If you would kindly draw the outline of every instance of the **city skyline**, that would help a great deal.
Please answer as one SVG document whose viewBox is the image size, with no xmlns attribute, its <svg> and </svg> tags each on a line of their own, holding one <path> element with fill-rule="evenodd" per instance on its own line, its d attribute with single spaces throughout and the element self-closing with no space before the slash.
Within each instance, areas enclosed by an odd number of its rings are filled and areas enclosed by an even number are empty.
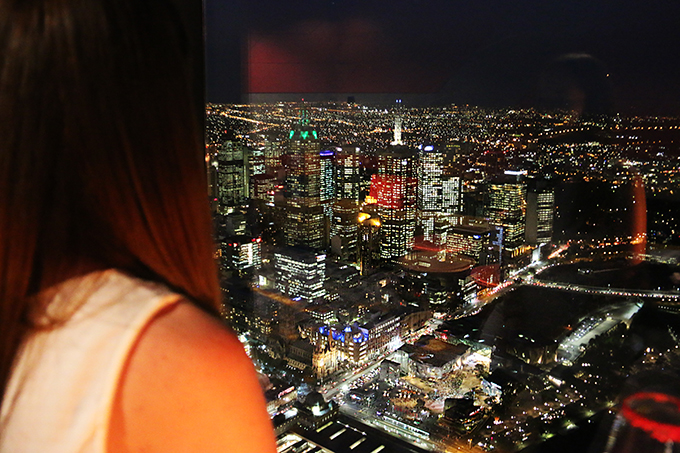
<svg viewBox="0 0 680 453">
<path fill-rule="evenodd" d="M 216 232 L 223 252 L 220 264 L 225 302 L 224 317 L 240 336 L 262 377 L 282 453 L 300 450 L 370 453 L 376 451 L 518 451 L 529 446 L 540 451 L 553 451 L 556 443 L 574 449 L 600 442 L 591 427 L 604 423 L 635 375 L 655 372 L 677 373 L 680 365 L 680 285 L 680 238 L 674 213 L 680 206 L 680 118 L 613 115 L 579 115 L 566 110 L 496 109 L 451 105 L 416 109 L 399 103 L 380 107 L 344 102 L 280 102 L 263 104 L 207 105 L 208 162 L 217 162 L 215 181 L 234 172 L 233 149 L 242 149 L 243 186 L 261 187 L 239 206 L 217 207 Z M 314 208 L 321 221 L 291 222 L 304 203 Z"/>
</svg>

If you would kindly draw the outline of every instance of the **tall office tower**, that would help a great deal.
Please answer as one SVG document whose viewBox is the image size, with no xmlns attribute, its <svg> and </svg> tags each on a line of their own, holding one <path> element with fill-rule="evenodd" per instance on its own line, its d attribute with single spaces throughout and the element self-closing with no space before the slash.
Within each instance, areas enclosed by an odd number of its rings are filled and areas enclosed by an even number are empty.
<svg viewBox="0 0 680 453">
<path fill-rule="evenodd" d="M 264 201 L 269 206 L 274 206 L 274 199 L 276 191 L 277 181 L 276 176 L 269 174 L 261 174 L 253 177 L 253 187 L 252 198 Z"/>
<path fill-rule="evenodd" d="M 377 211 L 381 221 L 381 246 L 380 255 L 382 259 L 396 260 L 407 254 L 413 247 L 416 222 L 417 194 L 416 160 L 414 150 L 403 146 L 393 146 L 378 154 L 378 173 L 372 176 L 370 197 L 374 199 L 377 206 Z"/>
<path fill-rule="evenodd" d="M 338 256 L 343 260 L 352 261 L 356 258 L 357 252 L 359 206 L 356 201 L 349 199 L 337 200 L 333 205 L 333 213 L 331 221 L 330 233 L 331 237 L 331 248 L 334 254 Z"/>
<path fill-rule="evenodd" d="M 492 243 L 495 238 L 495 229 L 489 225 L 472 225 L 468 224 L 451 227 L 447 236 L 447 245 L 449 250 L 453 253 L 467 256 L 475 260 L 475 264 L 486 265 L 496 260 L 495 259 Z"/>
<path fill-rule="evenodd" d="M 278 135 L 272 134 L 265 135 L 264 148 L 265 172 L 276 175 L 282 168 L 282 157 L 284 149 L 284 144 L 280 139 Z"/>
<path fill-rule="evenodd" d="M 470 181 L 466 181 L 466 185 L 462 188 L 462 214 L 473 217 L 485 217 L 485 208 L 486 186 L 481 179 Z"/>
<path fill-rule="evenodd" d="M 360 148 L 355 146 L 344 146 L 338 148 L 336 153 L 335 194 L 335 199 L 350 199 L 356 201 L 360 201 Z"/>
<path fill-rule="evenodd" d="M 442 184 L 442 211 L 443 215 L 449 218 L 455 217 L 463 212 L 462 185 L 462 178 L 459 176 L 451 176 L 444 174 Z"/>
<path fill-rule="evenodd" d="M 396 117 L 395 115 L 394 134 L 394 140 L 390 143 L 394 146 L 401 146 L 403 145 L 402 136 L 402 119 L 398 114 Z"/>
<path fill-rule="evenodd" d="M 543 181 L 531 181 L 527 193 L 526 235 L 526 242 L 531 245 L 535 245 L 552 242 L 552 237 L 555 199 L 554 188 L 550 187 Z"/>
<path fill-rule="evenodd" d="M 259 269 L 262 265 L 261 250 L 262 237 L 242 236 L 231 236 L 222 240 L 221 247 L 223 265 L 227 268 L 235 271 L 242 276 L 249 272 Z"/>
<path fill-rule="evenodd" d="M 458 165 L 462 163 L 463 154 L 461 143 L 459 140 L 456 139 L 446 142 L 445 147 L 445 156 L 444 165 L 445 169 L 449 171 L 453 171 L 457 169 Z"/>
<path fill-rule="evenodd" d="M 332 214 L 332 204 L 335 198 L 335 165 L 334 160 L 335 156 L 335 152 L 331 150 L 324 150 L 320 152 L 320 200 L 321 204 L 324 209 L 324 213 L 329 219 Z"/>
<path fill-rule="evenodd" d="M 265 162 L 264 151 L 260 149 L 249 150 L 248 157 L 248 164 L 251 177 L 252 176 L 263 174 L 267 171 L 264 170 L 266 169 Z"/>
<path fill-rule="evenodd" d="M 366 158 L 362 159 L 362 163 L 359 169 L 359 201 L 365 201 L 370 194 L 371 186 L 371 182 L 373 175 L 377 174 L 377 157 L 373 156 L 372 158 Z"/>
<path fill-rule="evenodd" d="M 275 253 L 276 290 L 293 299 L 297 299 L 307 303 L 320 301 L 324 299 L 326 292 L 324 287 L 325 273 L 325 263 L 326 255 L 307 248 L 287 247 Z"/>
<path fill-rule="evenodd" d="M 265 173 L 265 164 L 264 151 L 261 149 L 249 149 L 246 155 L 246 160 L 248 168 L 249 180 L 249 190 L 250 198 L 254 198 L 254 177 L 261 175 Z"/>
<path fill-rule="evenodd" d="M 489 223 L 495 226 L 503 229 L 503 250 L 511 257 L 517 256 L 524 244 L 525 234 L 526 194 L 526 184 L 519 182 L 498 182 L 496 183 L 490 183 L 487 187 L 485 207 L 485 217 L 489 218 Z"/>
<path fill-rule="evenodd" d="M 419 214 L 420 224 L 423 230 L 423 240 L 433 242 L 434 226 L 437 218 L 441 215 L 443 206 L 443 171 L 444 153 L 430 145 L 421 148 L 418 154 L 418 166 L 417 170 L 418 186 L 418 193 L 417 202 Z"/>
<path fill-rule="evenodd" d="M 435 220 L 434 225 L 432 241 L 433 245 L 438 249 L 437 254 L 438 259 L 442 261 L 446 260 L 448 252 L 447 248 L 447 244 L 449 232 L 452 226 L 448 219 L 444 218 L 439 219 Z"/>
<path fill-rule="evenodd" d="M 223 143 L 218 152 L 217 160 L 218 162 L 218 177 L 219 185 L 218 190 L 219 212 L 223 214 L 230 214 L 237 208 L 246 203 L 249 198 L 249 178 L 246 153 L 248 149 L 242 144 L 233 140 L 228 140 Z"/>
<path fill-rule="evenodd" d="M 300 245 L 319 250 L 324 246 L 324 214 L 321 202 L 321 170 L 320 147 L 317 131 L 310 125 L 308 120 L 304 119 L 288 133 L 288 165 L 284 185 L 284 195 L 286 214 L 285 235 L 287 244 L 291 246 Z"/>
<path fill-rule="evenodd" d="M 358 249 L 358 261 L 360 268 L 360 274 L 364 276 L 368 275 L 380 258 L 380 231 L 381 223 L 377 215 L 363 212 L 358 217 L 359 224 Z"/>
</svg>

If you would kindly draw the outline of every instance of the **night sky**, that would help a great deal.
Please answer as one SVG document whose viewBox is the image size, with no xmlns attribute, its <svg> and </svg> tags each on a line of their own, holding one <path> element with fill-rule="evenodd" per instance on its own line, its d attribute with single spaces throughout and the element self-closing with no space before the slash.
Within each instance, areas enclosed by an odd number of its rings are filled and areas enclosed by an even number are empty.
<svg viewBox="0 0 680 453">
<path fill-rule="evenodd" d="M 207 70 L 208 102 L 239 102 L 249 93 L 354 93 L 358 101 L 373 93 L 412 93 L 432 104 L 456 103 L 493 107 L 573 107 L 575 103 L 593 111 L 631 114 L 680 115 L 680 1 L 518 1 L 496 0 L 467 1 L 447 0 L 315 0 L 286 1 L 206 0 Z"/>
</svg>

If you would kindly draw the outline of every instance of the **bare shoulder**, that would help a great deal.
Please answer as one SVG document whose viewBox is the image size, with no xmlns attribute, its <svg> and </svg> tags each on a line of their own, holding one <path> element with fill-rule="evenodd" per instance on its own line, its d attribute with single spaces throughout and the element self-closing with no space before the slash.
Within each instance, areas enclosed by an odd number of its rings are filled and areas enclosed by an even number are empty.
<svg viewBox="0 0 680 453">
<path fill-rule="evenodd" d="M 273 431 L 264 407 L 264 400 L 252 364 L 234 334 L 199 309 L 187 303 L 179 303 L 157 316 L 144 331 L 131 354 L 122 376 L 114 403 L 110 424 L 108 444 L 108 452 L 228 452 L 232 453 L 275 452 Z"/>
</svg>

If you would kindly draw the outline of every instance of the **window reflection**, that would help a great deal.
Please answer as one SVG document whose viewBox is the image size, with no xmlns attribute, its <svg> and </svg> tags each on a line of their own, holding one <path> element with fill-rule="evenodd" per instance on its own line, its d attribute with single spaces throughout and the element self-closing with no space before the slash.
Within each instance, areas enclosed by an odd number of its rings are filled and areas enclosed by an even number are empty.
<svg viewBox="0 0 680 453">
<path fill-rule="evenodd" d="M 551 14 L 543 18 L 522 16 L 529 31 L 518 37 L 496 11 L 433 9 L 400 21 L 353 4 L 343 7 L 332 3 L 300 18 L 293 7 L 277 20 L 254 21 L 252 11 L 241 12 L 244 76 L 244 104 L 212 102 L 207 105 L 207 148 L 226 308 L 225 316 L 238 332 L 263 376 L 282 451 L 305 449 L 304 442 L 333 451 L 400 451 L 409 447 L 433 451 L 505 451 L 598 448 L 616 409 L 626 395 L 649 388 L 668 393 L 679 369 L 680 275 L 675 247 L 680 240 L 675 214 L 678 206 L 677 167 L 680 120 L 676 106 L 643 87 L 652 99 L 622 108 L 637 96 L 624 90 L 637 77 L 641 87 L 654 76 L 637 70 L 621 75 L 621 53 L 615 44 L 630 16 L 618 18 L 606 38 L 595 32 L 609 10 L 586 7 L 591 23 L 572 29 Z M 394 28 L 422 24 L 429 17 L 430 40 Z M 667 20 L 649 12 L 658 25 L 652 35 L 665 37 Z M 305 431 L 307 442 L 290 432 L 295 424 Z M 474 51 L 453 46 L 452 39 L 470 43 Z M 446 32 L 444 16 L 460 26 Z M 602 61 L 581 48 L 597 49 Z M 563 20 L 577 20 L 574 11 Z"/>
</svg>

